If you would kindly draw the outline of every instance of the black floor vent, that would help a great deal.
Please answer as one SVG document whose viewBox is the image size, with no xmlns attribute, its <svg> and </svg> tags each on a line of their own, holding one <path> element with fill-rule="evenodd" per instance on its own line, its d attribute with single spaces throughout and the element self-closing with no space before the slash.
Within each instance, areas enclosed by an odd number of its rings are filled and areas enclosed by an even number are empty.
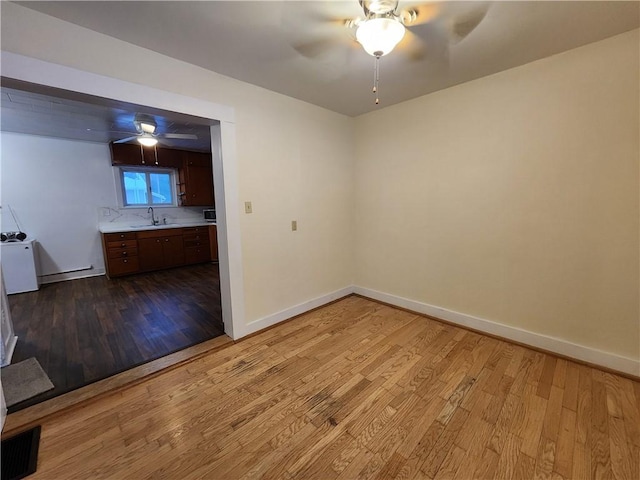
<svg viewBox="0 0 640 480">
<path fill-rule="evenodd" d="M 40 436 L 41 430 L 41 426 L 37 426 L 29 430 L 14 436 L 1 442 L 1 480 L 18 480 L 26 477 L 36 471 Z"/>
</svg>

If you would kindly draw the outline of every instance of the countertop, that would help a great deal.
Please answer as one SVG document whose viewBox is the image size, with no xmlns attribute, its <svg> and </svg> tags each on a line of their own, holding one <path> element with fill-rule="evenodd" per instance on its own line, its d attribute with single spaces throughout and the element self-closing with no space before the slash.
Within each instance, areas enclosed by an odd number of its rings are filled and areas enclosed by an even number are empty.
<svg viewBox="0 0 640 480">
<path fill-rule="evenodd" d="M 131 225 L 121 224 L 101 224 L 98 229 L 102 233 L 129 232 L 133 231 L 152 230 L 178 228 L 185 228 L 203 226 L 216 225 L 216 222 L 209 222 L 202 220 L 204 221 L 190 222 L 174 222 L 166 224 L 162 224 L 154 226 L 149 224 L 135 224 Z"/>
</svg>

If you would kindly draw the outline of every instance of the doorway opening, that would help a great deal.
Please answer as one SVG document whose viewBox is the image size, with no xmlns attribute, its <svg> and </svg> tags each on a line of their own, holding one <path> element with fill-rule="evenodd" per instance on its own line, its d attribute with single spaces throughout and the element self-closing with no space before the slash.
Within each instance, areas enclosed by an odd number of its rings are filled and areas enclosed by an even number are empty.
<svg viewBox="0 0 640 480">
<path fill-rule="evenodd" d="M 175 123 L 190 123 L 200 128 L 206 126 L 213 165 L 217 216 L 217 233 L 219 262 L 205 262 L 110 279 L 102 275 L 91 275 L 100 269 L 99 262 L 91 266 L 94 272 L 76 273 L 72 271 L 49 272 L 40 291 L 11 295 L 9 302 L 18 340 L 14 362 L 23 357 L 40 355 L 45 370 L 58 368 L 58 380 L 59 388 L 37 399 L 23 402 L 10 412 L 156 358 L 225 333 L 233 338 L 235 320 L 232 316 L 230 249 L 239 248 L 229 237 L 239 238 L 237 231 L 229 235 L 227 227 L 229 200 L 225 198 L 222 163 L 222 128 L 219 120 L 189 114 L 183 98 L 167 92 L 162 106 L 176 105 L 178 111 L 161 109 L 152 102 L 136 104 L 119 100 L 116 91 L 130 85 L 110 78 L 112 85 L 99 97 L 17 79 L 2 77 L 3 89 L 20 89 L 24 92 L 41 95 L 55 94 L 74 102 L 90 100 L 94 105 L 131 112 L 141 110 Z M 96 224 L 81 228 L 95 230 L 94 242 L 97 243 L 100 215 L 109 210 L 123 216 L 137 214 L 120 206 L 101 205 L 97 207 Z M 97 141 L 78 138 L 56 139 L 50 134 L 38 136 L 45 142 L 59 141 L 89 144 Z M 3 111 L 3 135 L 24 136 L 37 133 L 4 130 L 5 116 Z M 74 243 L 68 228 L 54 236 Z M 202 213 L 202 208 L 185 208 L 187 216 Z M 2 204 L 13 203 L 3 188 Z M 47 259 L 50 249 L 42 248 L 43 256 Z M 231 146 L 228 158 L 232 163 L 234 150 Z M 51 344 L 56 342 L 63 350 L 52 349 Z M 232 138 L 234 126 L 226 122 Z M 42 63 L 41 68 L 61 68 Z M 3 172 L 3 183 L 11 181 Z M 236 291 L 235 300 L 241 299 L 241 292 Z M 70 114 L 68 126 L 74 123 Z M 52 211 L 55 200 L 47 208 Z M 183 143 L 180 148 L 191 148 Z"/>
</svg>

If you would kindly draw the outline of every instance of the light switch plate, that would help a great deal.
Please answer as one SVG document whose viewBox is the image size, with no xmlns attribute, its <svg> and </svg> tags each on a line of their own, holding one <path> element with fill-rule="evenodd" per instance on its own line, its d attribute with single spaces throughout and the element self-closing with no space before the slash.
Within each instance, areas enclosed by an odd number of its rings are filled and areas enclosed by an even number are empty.
<svg viewBox="0 0 640 480">
<path fill-rule="evenodd" d="M 250 201 L 246 201 L 245 204 L 245 213 L 247 214 L 251 214 L 252 212 L 252 204 Z"/>
</svg>

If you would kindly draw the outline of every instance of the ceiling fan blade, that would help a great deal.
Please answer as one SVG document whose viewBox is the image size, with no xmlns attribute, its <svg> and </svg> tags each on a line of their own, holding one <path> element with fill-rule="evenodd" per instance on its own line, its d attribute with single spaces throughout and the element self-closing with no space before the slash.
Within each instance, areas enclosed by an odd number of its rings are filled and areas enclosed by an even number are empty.
<svg viewBox="0 0 640 480">
<path fill-rule="evenodd" d="M 415 54 L 409 53 L 410 57 L 416 61 L 426 60 L 437 64 L 449 66 L 449 44 L 448 33 L 443 25 L 439 22 L 433 22 L 431 23 L 422 24 L 412 27 L 408 32 L 410 33 L 408 42 L 412 40 L 414 45 L 420 42 L 422 49 L 415 45 Z"/>
<path fill-rule="evenodd" d="M 482 21 L 488 12 L 490 5 L 488 2 L 478 2 L 478 6 L 474 5 L 473 9 L 455 18 L 451 26 L 451 40 L 454 44 L 458 43 L 468 36 Z"/>
<path fill-rule="evenodd" d="M 294 44 L 292 46 L 298 53 L 307 58 L 312 59 L 316 58 L 329 51 L 340 42 L 335 38 L 328 37 L 309 41 L 304 43 Z"/>
<path fill-rule="evenodd" d="M 427 58 L 427 49 L 425 43 L 411 31 L 407 29 L 403 38 L 397 48 L 408 56 L 411 61 L 421 61 Z"/>
<path fill-rule="evenodd" d="M 198 139 L 197 135 L 191 134 L 170 133 L 167 133 L 163 134 L 158 135 L 163 138 L 170 139 L 175 139 L 192 140 L 196 140 Z"/>
<path fill-rule="evenodd" d="M 114 141 L 113 143 L 118 144 L 122 143 L 126 143 L 130 141 L 138 138 L 137 134 L 133 136 L 122 139 Z"/>
<path fill-rule="evenodd" d="M 440 4 L 435 2 L 430 3 L 413 5 L 409 5 L 401 10 L 400 15 L 404 18 L 406 26 L 412 26 L 425 24 L 435 19 L 440 15 L 442 8 Z"/>
<path fill-rule="evenodd" d="M 297 53 L 308 59 L 316 59 L 333 49 L 347 46 L 353 36 L 349 28 L 349 20 L 358 15 L 363 15 L 357 1 L 347 2 L 322 2 L 292 1 L 284 3 L 281 20 L 281 28 L 285 35 L 285 40 Z"/>
</svg>

